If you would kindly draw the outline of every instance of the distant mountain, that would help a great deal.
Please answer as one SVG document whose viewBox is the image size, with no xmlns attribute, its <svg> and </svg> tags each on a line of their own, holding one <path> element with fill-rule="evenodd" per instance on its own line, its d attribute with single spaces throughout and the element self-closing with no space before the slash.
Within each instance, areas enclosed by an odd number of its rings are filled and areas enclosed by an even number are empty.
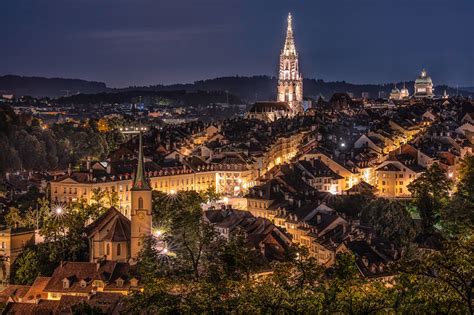
<svg viewBox="0 0 474 315">
<path fill-rule="evenodd" d="M 207 80 L 197 81 L 192 84 L 159 85 L 144 87 L 132 87 L 116 91 L 139 90 L 165 91 L 180 90 L 184 90 L 189 92 L 204 91 L 227 91 L 231 94 L 236 95 L 246 102 L 250 103 L 255 101 L 268 100 L 274 100 L 276 97 L 277 78 L 268 76 L 257 76 L 247 77 L 236 76 L 232 77 L 223 77 Z M 326 82 L 322 80 L 308 79 L 304 79 L 303 86 L 304 92 L 304 96 L 316 99 L 321 95 L 326 98 L 330 98 L 335 93 L 344 92 L 351 93 L 356 97 L 361 97 L 363 92 L 367 92 L 371 98 L 377 98 L 382 91 L 387 97 L 394 87 L 394 83 L 384 84 L 354 84 L 343 81 L 333 82 Z M 449 87 L 445 85 L 435 86 L 435 92 L 442 95 L 446 89 L 448 95 L 456 95 L 457 89 Z M 413 94 L 414 86 L 414 81 L 407 81 L 405 84 L 409 91 Z M 474 96 L 474 92 L 459 90 L 459 93 L 468 96 Z M 397 85 L 401 89 L 404 83 L 398 81 Z"/>
<path fill-rule="evenodd" d="M 135 103 L 154 104 L 158 103 L 164 105 L 173 104 L 194 106 L 214 104 L 218 103 L 241 104 L 243 101 L 234 95 L 225 93 L 224 91 L 197 91 L 175 90 L 166 91 L 144 90 L 138 90 L 129 90 L 109 92 L 103 92 L 95 94 L 79 94 L 66 97 L 57 98 L 58 103 L 66 105 L 71 104 L 79 105 L 90 104 L 112 104 Z"/>
<path fill-rule="evenodd" d="M 249 103 L 264 100 L 275 100 L 276 94 L 277 78 L 268 76 L 259 76 L 245 77 L 241 76 L 223 77 L 198 81 L 188 84 L 156 85 L 139 87 L 135 86 L 121 89 L 108 88 L 105 83 L 73 79 L 30 77 L 24 77 L 12 75 L 0 76 L 0 94 L 11 93 L 19 96 L 26 95 L 41 97 L 47 96 L 56 98 L 68 95 L 82 94 L 115 93 L 138 91 L 151 91 L 155 92 L 176 91 L 184 91 L 188 93 L 196 93 L 202 91 L 227 91 L 229 95 L 234 95 L 244 102 Z M 351 93 L 356 97 L 361 97 L 363 92 L 367 92 L 371 98 L 377 98 L 380 91 L 388 96 L 393 87 L 393 83 L 385 84 L 354 84 L 343 81 L 333 82 L 326 82 L 322 80 L 304 79 L 303 85 L 304 91 L 304 96 L 316 99 L 321 95 L 326 98 L 330 98 L 335 93 L 344 92 Z M 435 93 L 442 94 L 446 90 L 447 94 L 452 95 L 460 94 L 474 97 L 474 87 L 469 87 L 457 89 L 442 85 L 435 87 Z M 405 83 L 410 92 L 413 93 L 413 80 Z M 103 94 L 106 100 L 122 99 L 122 96 L 115 97 Z M 400 82 L 396 84 L 400 89 L 404 84 Z M 87 97 L 83 100 L 97 100 Z M 127 97 L 129 95 L 121 95 Z"/>
<path fill-rule="evenodd" d="M 92 94 L 107 91 L 108 89 L 105 83 L 89 81 L 77 79 L 50 78 L 36 77 L 30 77 L 11 75 L 6 75 L 4 76 L 0 76 L 0 94 L 8 94 L 10 93 L 18 96 L 22 96 L 26 95 L 36 97 L 58 97 L 80 93 Z"/>
</svg>

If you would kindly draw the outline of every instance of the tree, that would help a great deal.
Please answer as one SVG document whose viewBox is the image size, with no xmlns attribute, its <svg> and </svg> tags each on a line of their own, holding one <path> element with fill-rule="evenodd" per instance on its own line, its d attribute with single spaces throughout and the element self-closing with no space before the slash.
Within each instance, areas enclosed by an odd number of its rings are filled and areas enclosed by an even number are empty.
<svg viewBox="0 0 474 315">
<path fill-rule="evenodd" d="M 153 237 L 149 237 L 143 240 L 143 246 L 139 253 L 137 260 L 136 269 L 137 273 L 144 282 L 154 281 L 162 272 L 162 264 L 160 264 L 159 255 L 160 253 L 157 249 L 157 244 L 158 240 Z"/>
<path fill-rule="evenodd" d="M 26 226 L 26 223 L 19 209 L 14 207 L 10 207 L 8 213 L 5 217 L 5 218 L 7 225 L 13 228 L 18 228 Z"/>
<path fill-rule="evenodd" d="M 443 250 L 436 252 L 435 251 L 425 252 L 418 257 L 409 261 L 402 266 L 402 270 L 405 278 L 404 288 L 409 288 L 416 285 L 418 291 L 411 299 L 417 300 L 421 299 L 437 305 L 437 300 L 456 312 L 474 314 L 474 295 L 473 291 L 474 287 L 474 240 L 472 230 L 469 236 L 445 241 Z"/>
<path fill-rule="evenodd" d="M 450 202 L 444 207 L 441 215 L 443 227 L 450 233 L 454 235 L 466 234 L 473 230 L 474 230 L 474 156 L 468 156 L 461 162 L 460 179 L 457 185 L 456 190 Z"/>
<path fill-rule="evenodd" d="M 335 278 L 344 281 L 348 281 L 354 279 L 358 276 L 359 272 L 357 268 L 356 263 L 355 256 L 351 253 L 345 252 L 337 253 L 334 268 L 334 274 Z"/>
<path fill-rule="evenodd" d="M 126 299 L 124 314 L 144 314 L 144 310 L 146 310 L 146 314 L 179 314 L 179 306 L 182 296 L 177 292 L 171 293 L 173 290 L 173 286 L 166 278 L 159 278 L 155 279 L 150 279 L 150 283 L 145 285 L 144 291 L 136 291 Z"/>
<path fill-rule="evenodd" d="M 217 190 L 216 189 L 214 185 L 211 185 L 204 191 L 200 193 L 201 198 L 205 201 L 203 202 L 214 202 L 220 199 L 221 195 L 215 191 Z"/>
<path fill-rule="evenodd" d="M 434 225 L 439 223 L 441 210 L 446 204 L 449 199 L 449 195 L 452 185 L 452 181 L 446 177 L 445 173 L 438 164 L 433 164 L 429 169 L 408 185 L 408 189 L 414 199 L 414 203 L 420 215 L 424 232 L 429 233 L 433 232 Z"/>
<path fill-rule="evenodd" d="M 14 271 L 14 282 L 17 284 L 30 285 L 34 282 L 36 278 L 40 273 L 39 261 L 38 256 L 36 251 L 30 248 L 28 248 L 17 258 L 15 262 L 13 267 Z"/>
<path fill-rule="evenodd" d="M 216 254 L 223 244 L 223 240 L 219 236 L 211 225 L 203 220 L 203 214 L 201 205 L 204 201 L 201 195 L 194 191 L 181 191 L 176 194 L 168 195 L 157 192 L 153 192 L 153 217 L 154 225 L 160 227 L 165 233 L 164 241 L 172 246 L 170 249 L 174 255 L 172 261 L 174 272 L 191 276 L 196 280 L 206 273 L 215 258 Z"/>
<path fill-rule="evenodd" d="M 211 255 L 210 260 L 214 257 L 216 257 L 218 261 L 214 261 L 214 268 L 207 268 L 213 272 L 211 276 L 213 280 L 218 279 L 220 274 L 225 275 L 226 278 L 234 280 L 239 280 L 243 278 L 249 280 L 252 273 L 262 266 L 261 254 L 247 241 L 244 230 L 238 229 L 231 236 L 227 242 L 224 242 L 215 255 Z"/>
<path fill-rule="evenodd" d="M 418 229 L 406 207 L 405 203 L 398 201 L 392 201 L 384 199 L 376 199 L 361 211 L 361 219 L 362 221 L 370 224 L 375 230 L 376 234 L 394 243 L 399 246 L 406 246 L 414 240 L 418 233 Z"/>
</svg>

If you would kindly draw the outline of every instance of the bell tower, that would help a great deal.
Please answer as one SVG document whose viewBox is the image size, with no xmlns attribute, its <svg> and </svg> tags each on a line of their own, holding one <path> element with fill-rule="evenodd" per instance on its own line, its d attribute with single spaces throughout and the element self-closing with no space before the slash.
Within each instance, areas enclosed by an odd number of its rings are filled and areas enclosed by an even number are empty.
<svg viewBox="0 0 474 315">
<path fill-rule="evenodd" d="M 292 17 L 290 12 L 287 21 L 288 25 L 285 43 L 280 55 L 279 76 L 277 91 L 277 100 L 280 102 L 287 102 L 290 109 L 291 115 L 296 115 L 302 111 L 303 97 L 303 80 L 302 75 L 299 71 L 298 59 L 298 55 L 295 44 L 292 25 Z"/>
<path fill-rule="evenodd" d="M 151 235 L 152 227 L 152 190 L 145 176 L 144 162 L 142 142 L 142 134 L 140 131 L 139 138 L 139 148 L 138 163 L 131 191 L 131 257 L 132 261 L 137 259 L 139 253 L 143 246 L 144 238 Z"/>
</svg>

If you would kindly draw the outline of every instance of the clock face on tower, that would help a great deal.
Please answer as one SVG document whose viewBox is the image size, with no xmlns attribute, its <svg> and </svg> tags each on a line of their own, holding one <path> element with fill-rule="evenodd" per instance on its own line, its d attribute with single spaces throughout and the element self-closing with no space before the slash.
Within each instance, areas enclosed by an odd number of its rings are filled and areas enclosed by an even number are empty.
<svg viewBox="0 0 474 315">
<path fill-rule="evenodd" d="M 143 212 L 139 212 L 138 214 L 138 218 L 141 219 L 145 218 L 144 217 L 144 213 Z"/>
</svg>

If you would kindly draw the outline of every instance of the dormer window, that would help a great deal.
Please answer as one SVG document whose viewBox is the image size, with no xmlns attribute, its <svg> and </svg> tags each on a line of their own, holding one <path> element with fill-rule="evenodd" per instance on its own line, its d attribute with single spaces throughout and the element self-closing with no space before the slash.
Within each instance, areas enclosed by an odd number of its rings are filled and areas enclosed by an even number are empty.
<svg viewBox="0 0 474 315">
<path fill-rule="evenodd" d="M 133 287 L 137 287 L 138 285 L 138 279 L 134 278 L 133 277 L 130 281 L 130 285 Z"/>
<path fill-rule="evenodd" d="M 70 280 L 66 278 L 64 278 L 62 282 L 63 282 L 63 289 L 68 289 L 70 286 Z"/>
<path fill-rule="evenodd" d="M 120 278 L 116 280 L 116 283 L 117 287 L 123 287 L 124 283 L 124 280 Z"/>
<path fill-rule="evenodd" d="M 80 286 L 81 288 L 85 288 L 87 286 L 87 282 L 85 280 L 81 280 L 80 282 Z"/>
</svg>

